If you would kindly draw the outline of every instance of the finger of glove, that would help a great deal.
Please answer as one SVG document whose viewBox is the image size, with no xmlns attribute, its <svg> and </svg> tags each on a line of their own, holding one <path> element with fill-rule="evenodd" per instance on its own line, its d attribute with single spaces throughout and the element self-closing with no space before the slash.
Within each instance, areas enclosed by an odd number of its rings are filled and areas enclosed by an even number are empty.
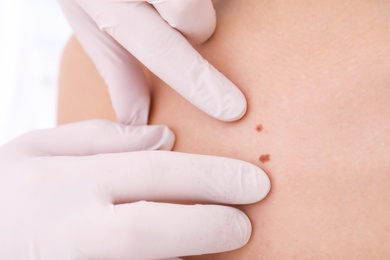
<svg viewBox="0 0 390 260">
<path fill-rule="evenodd" d="M 158 0 L 148 0 L 147 2 L 153 5 L 165 21 L 167 21 L 169 25 L 179 30 L 191 43 L 198 44 L 205 42 L 212 36 L 216 28 L 216 13 L 211 0 L 189 0 L 185 1 L 181 0 L 168 0 L 164 1 Z"/>
<path fill-rule="evenodd" d="M 145 76 L 143 71 L 138 61 L 125 49 L 108 34 L 99 30 L 95 23 L 80 7 L 75 1 L 69 0 L 60 0 L 61 5 L 67 18 L 73 29 L 77 38 L 87 53 L 94 63 L 105 82 L 108 88 L 113 106 L 119 122 L 124 124 L 139 125 L 143 125 L 147 124 L 150 104 L 150 95 Z"/>
<path fill-rule="evenodd" d="M 254 203 L 264 198 L 270 190 L 270 181 L 266 174 L 258 167 L 249 163 L 239 160 L 221 157 L 168 152 L 137 152 L 117 154 L 109 154 L 85 158 L 82 165 L 78 164 L 74 171 L 84 175 L 89 175 L 90 183 L 103 184 L 105 188 L 100 190 L 103 194 L 99 196 L 115 204 L 132 202 L 142 200 L 173 202 L 206 202 L 222 204 L 245 204 Z"/>
<path fill-rule="evenodd" d="M 21 146 L 29 152 L 33 152 L 37 155 L 64 155 L 81 156 L 94 155 L 104 153 L 115 153 L 145 150 L 171 150 L 173 146 L 175 137 L 173 133 L 165 126 L 127 126 L 104 120 L 93 120 L 65 125 L 56 128 L 43 130 L 38 130 L 27 134 L 15 140 L 12 144 Z"/>
<path fill-rule="evenodd" d="M 84 9 L 98 25 L 101 30 L 106 31 L 123 46 L 128 50 L 149 69 L 190 102 L 203 111 L 213 117 L 225 121 L 232 121 L 240 119 L 246 113 L 246 99 L 239 89 L 230 81 L 204 59 L 200 55 L 179 32 L 167 24 L 151 5 L 143 2 L 123 2 L 79 0 Z"/>
<path fill-rule="evenodd" d="M 157 259 L 180 256 L 196 255 L 223 252 L 240 248 L 248 242 L 251 234 L 251 223 L 245 214 L 237 209 L 223 206 L 207 205 L 183 205 L 145 202 L 131 203 L 108 207 L 107 212 L 99 215 L 105 221 L 87 237 L 81 240 L 83 248 L 79 249 L 89 259 Z"/>
</svg>

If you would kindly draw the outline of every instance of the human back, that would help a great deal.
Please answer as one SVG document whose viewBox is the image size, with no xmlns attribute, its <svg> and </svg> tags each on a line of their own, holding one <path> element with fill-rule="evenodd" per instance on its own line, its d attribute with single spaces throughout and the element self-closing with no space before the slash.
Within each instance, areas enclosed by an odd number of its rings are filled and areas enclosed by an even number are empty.
<svg viewBox="0 0 390 260">
<path fill-rule="evenodd" d="M 237 123 L 222 123 L 210 118 L 194 108 L 160 81 L 155 82 L 152 123 L 169 125 L 177 135 L 176 151 L 226 156 L 245 160 L 258 165 L 268 173 L 272 182 L 272 191 L 266 200 L 255 205 L 241 207 L 251 219 L 253 224 L 253 236 L 248 246 L 231 253 L 210 256 L 205 259 L 383 259 L 390 254 L 390 128 L 390 19 L 390 8 L 379 1 L 231 1 L 216 2 L 219 25 L 215 36 L 206 44 L 198 48 L 201 54 L 239 86 L 247 97 L 249 106 L 246 117 Z"/>
<path fill-rule="evenodd" d="M 240 207 L 251 219 L 253 226 L 253 237 L 247 246 L 234 252 L 203 257 L 211 259 L 308 259 L 327 258 L 382 259 L 389 255 L 390 225 L 390 120 L 388 116 L 390 109 L 390 6 L 387 1 L 312 1 L 304 0 L 290 1 L 223 0 L 215 1 L 218 17 L 218 27 L 213 39 L 197 47 L 203 56 L 241 88 L 248 100 L 248 113 L 242 120 L 234 123 L 222 123 L 205 115 L 191 105 L 158 79 L 150 77 L 153 86 L 153 99 L 151 124 L 167 124 L 177 135 L 176 151 L 233 157 L 256 164 L 267 172 L 272 182 L 272 190 L 266 200 L 254 205 Z M 84 116 L 114 118 L 106 94 L 90 94 L 84 97 L 96 109 L 84 108 L 88 102 L 81 104 L 77 111 L 85 111 Z M 82 119 L 75 114 L 60 112 L 60 122 Z M 99 82 L 103 90 L 105 85 L 91 71 L 87 82 Z M 60 102 L 60 111 L 67 111 L 65 102 Z M 75 87 L 77 84 L 63 84 L 62 88 Z M 88 88 L 87 84 L 78 84 L 83 88 Z"/>
</svg>

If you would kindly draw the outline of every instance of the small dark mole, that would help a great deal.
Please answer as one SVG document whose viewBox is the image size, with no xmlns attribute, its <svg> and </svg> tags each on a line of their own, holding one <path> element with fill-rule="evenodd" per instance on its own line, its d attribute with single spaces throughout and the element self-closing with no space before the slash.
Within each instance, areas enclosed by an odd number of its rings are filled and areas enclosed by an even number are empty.
<svg viewBox="0 0 390 260">
<path fill-rule="evenodd" d="M 257 132 L 261 132 L 263 130 L 263 126 L 260 124 L 256 126 L 256 130 Z"/>
<path fill-rule="evenodd" d="M 270 161 L 270 155 L 268 154 L 264 154 L 266 155 L 262 155 L 259 157 L 259 161 L 263 163 L 263 164 Z"/>
</svg>

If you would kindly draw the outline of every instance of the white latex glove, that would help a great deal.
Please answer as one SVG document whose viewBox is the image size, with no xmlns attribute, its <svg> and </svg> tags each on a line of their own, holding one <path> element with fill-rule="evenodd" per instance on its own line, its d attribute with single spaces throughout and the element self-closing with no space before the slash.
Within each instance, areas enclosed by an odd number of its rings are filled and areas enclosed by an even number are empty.
<svg viewBox="0 0 390 260">
<path fill-rule="evenodd" d="M 164 126 L 124 126 L 105 121 L 88 121 L 51 129 L 32 132 L 17 139 L 0 148 L 0 204 L 2 208 L 0 216 L 0 259 L 37 259 L 41 260 L 86 259 L 153 259 L 221 252 L 238 248 L 246 244 L 251 234 L 251 224 L 244 213 L 232 207 L 212 205 L 187 205 L 173 204 L 181 201 L 226 204 L 244 204 L 257 202 L 267 195 L 270 187 L 269 178 L 258 167 L 242 161 L 217 157 L 186 154 L 164 151 L 137 151 L 142 150 L 171 149 L 175 136 Z"/>
<path fill-rule="evenodd" d="M 137 59 L 156 75 L 164 81 L 190 102 L 214 118 L 225 121 L 232 121 L 240 119 L 246 113 L 246 99 L 238 88 L 204 59 L 200 55 L 190 44 L 183 35 L 193 42 L 202 42 L 209 38 L 215 30 L 216 21 L 215 12 L 211 0 L 151 0 L 147 1 L 123 0 L 59 0 L 62 7 L 78 39 L 95 64 L 108 86 L 114 109 L 120 122 L 125 124 L 142 125 L 147 124 L 150 100 L 149 89 L 142 69 Z"/>
</svg>

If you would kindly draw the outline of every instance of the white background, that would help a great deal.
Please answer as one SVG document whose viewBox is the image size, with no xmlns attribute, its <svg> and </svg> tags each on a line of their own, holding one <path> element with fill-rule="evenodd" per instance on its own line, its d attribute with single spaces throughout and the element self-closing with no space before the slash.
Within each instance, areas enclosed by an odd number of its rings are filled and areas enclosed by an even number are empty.
<svg viewBox="0 0 390 260">
<path fill-rule="evenodd" d="M 70 29 L 60 9 L 56 0 L 0 0 L 0 145 L 17 136 L 33 129 L 55 126 L 56 114 L 57 82 L 61 53 L 71 33 Z"/>
</svg>

